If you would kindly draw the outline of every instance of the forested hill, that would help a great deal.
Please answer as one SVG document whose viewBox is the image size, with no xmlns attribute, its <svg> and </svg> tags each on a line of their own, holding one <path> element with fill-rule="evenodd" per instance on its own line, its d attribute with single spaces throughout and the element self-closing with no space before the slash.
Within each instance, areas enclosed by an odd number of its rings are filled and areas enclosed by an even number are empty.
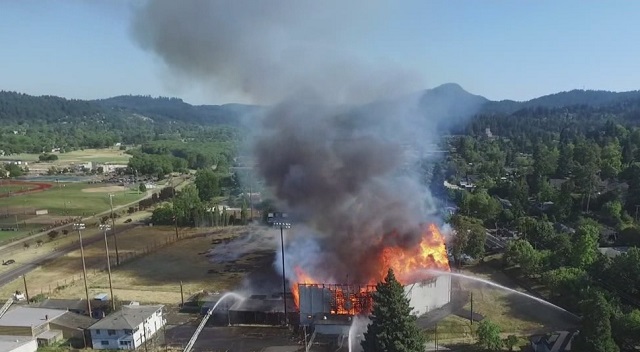
<svg viewBox="0 0 640 352">
<path fill-rule="evenodd" d="M 242 124 L 244 117 L 249 117 L 254 113 L 259 112 L 261 108 L 256 106 L 239 104 L 211 105 L 191 105 L 178 98 L 157 97 L 126 95 L 95 101 L 99 106 L 109 109 L 134 113 L 159 121 L 178 121 L 189 123 L 207 125 L 214 124 L 238 125 Z"/>
<path fill-rule="evenodd" d="M 527 101 L 519 102 L 510 100 L 496 101 L 489 101 L 483 106 L 482 111 L 488 113 L 493 112 L 512 113 L 522 109 L 539 108 L 557 108 L 582 106 L 598 108 L 627 102 L 640 101 L 640 91 L 616 92 L 597 90 L 570 90 L 572 91 L 561 92 L 544 96 Z"/>
</svg>

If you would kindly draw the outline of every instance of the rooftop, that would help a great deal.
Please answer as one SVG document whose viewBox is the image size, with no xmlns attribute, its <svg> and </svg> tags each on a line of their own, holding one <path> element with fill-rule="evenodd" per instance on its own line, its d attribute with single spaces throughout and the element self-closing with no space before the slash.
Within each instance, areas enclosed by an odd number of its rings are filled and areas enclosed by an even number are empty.
<svg viewBox="0 0 640 352">
<path fill-rule="evenodd" d="M 21 307 L 17 307 L 6 312 L 0 319 L 0 326 L 17 326 L 26 327 L 39 326 L 49 321 L 50 322 L 68 312 L 63 310 L 41 308 Z"/>
<path fill-rule="evenodd" d="M 11 351 L 32 341 L 36 338 L 25 336 L 18 336 L 0 335 L 0 351 Z"/>
<path fill-rule="evenodd" d="M 46 299 L 37 304 L 37 307 L 44 308 L 69 310 L 86 311 L 88 307 L 86 299 Z M 108 303 L 104 303 L 93 300 L 91 304 L 92 309 L 104 305 L 108 305 Z"/>
<path fill-rule="evenodd" d="M 56 319 L 52 323 L 62 326 L 70 328 L 82 329 L 86 329 L 94 324 L 99 320 L 90 317 L 78 314 L 71 312 L 67 312 Z"/>
<path fill-rule="evenodd" d="M 90 329 L 111 329 L 115 330 L 122 329 L 132 329 L 137 327 L 145 320 L 156 312 L 164 307 L 163 305 L 157 305 L 145 306 L 141 305 L 139 306 L 123 306 L 122 309 L 107 316 L 90 327 Z"/>
</svg>

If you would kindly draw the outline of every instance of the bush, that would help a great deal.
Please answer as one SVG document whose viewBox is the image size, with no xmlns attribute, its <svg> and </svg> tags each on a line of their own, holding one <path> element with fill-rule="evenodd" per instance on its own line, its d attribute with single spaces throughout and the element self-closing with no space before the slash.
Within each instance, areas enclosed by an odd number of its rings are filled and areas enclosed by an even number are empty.
<svg viewBox="0 0 640 352">
<path fill-rule="evenodd" d="M 58 235 L 59 234 L 58 231 L 53 230 L 51 231 L 47 234 L 50 239 L 50 240 L 54 240 Z"/>
</svg>

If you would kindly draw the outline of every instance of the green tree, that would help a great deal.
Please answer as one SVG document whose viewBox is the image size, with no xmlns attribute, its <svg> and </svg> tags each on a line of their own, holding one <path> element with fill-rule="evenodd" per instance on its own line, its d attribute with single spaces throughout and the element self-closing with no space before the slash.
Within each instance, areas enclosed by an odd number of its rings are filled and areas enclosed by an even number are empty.
<svg viewBox="0 0 640 352">
<path fill-rule="evenodd" d="M 605 218 L 610 222 L 615 225 L 619 224 L 621 221 L 622 210 L 622 206 L 621 202 L 617 200 L 613 200 L 605 203 L 602 207 L 602 213 Z"/>
<path fill-rule="evenodd" d="M 574 267 L 583 269 L 587 267 L 595 261 L 599 252 L 598 251 L 598 246 L 599 232 L 598 228 L 593 225 L 581 225 L 576 231 L 573 237 L 573 246 L 571 252 L 571 257 L 570 262 Z"/>
<path fill-rule="evenodd" d="M 203 201 L 209 201 L 214 197 L 220 195 L 219 177 L 210 169 L 205 169 L 203 170 L 198 170 L 196 174 L 195 180 L 195 184 L 198 191 L 199 198 Z"/>
<path fill-rule="evenodd" d="M 558 166 L 559 152 L 556 148 L 549 148 L 545 145 L 541 143 L 538 143 L 535 148 L 533 155 L 534 162 L 533 165 L 535 172 L 541 175 L 545 176 L 552 175 L 556 170 Z"/>
<path fill-rule="evenodd" d="M 481 258 L 484 254 L 484 250 L 486 239 L 486 229 L 479 220 L 471 217 L 463 216 L 456 214 L 451 219 L 451 223 L 455 231 L 458 238 L 454 240 L 454 245 L 452 249 L 454 252 L 454 256 L 458 255 L 457 260 L 459 260 L 460 256 L 464 253 L 474 258 Z"/>
<path fill-rule="evenodd" d="M 543 274 L 543 280 L 550 291 L 552 297 L 563 306 L 572 309 L 580 309 L 576 304 L 582 300 L 582 292 L 589 283 L 589 279 L 587 274 L 582 268 L 562 267 L 557 269 L 548 271 Z"/>
<path fill-rule="evenodd" d="M 242 225 L 246 225 L 248 220 L 248 211 L 247 206 L 246 199 L 243 199 L 243 204 L 242 202 L 241 210 L 240 214 L 241 220 Z"/>
<path fill-rule="evenodd" d="M 635 309 L 626 314 L 623 314 L 613 320 L 612 327 L 612 333 L 614 340 L 623 351 L 630 351 L 637 350 L 637 346 L 640 346 L 640 310 Z"/>
<path fill-rule="evenodd" d="M 220 225 L 220 213 L 219 209 L 217 205 L 215 205 L 212 212 L 212 225 L 217 227 L 218 226 Z"/>
<path fill-rule="evenodd" d="M 541 253 L 535 250 L 527 240 L 516 240 L 510 242 L 507 246 L 503 259 L 507 265 L 519 265 L 523 273 L 528 276 L 536 275 L 540 273 L 542 266 L 542 261 L 543 257 Z"/>
<path fill-rule="evenodd" d="M 499 326 L 488 319 L 483 319 L 480 323 L 477 330 L 478 340 L 478 345 L 482 348 L 488 351 L 501 351 L 503 344 L 503 342 L 500 336 L 501 332 Z"/>
<path fill-rule="evenodd" d="M 9 172 L 9 177 L 13 178 L 22 176 L 24 173 L 22 168 L 19 167 L 21 166 L 14 164 L 9 164 L 5 165 L 5 170 Z"/>
<path fill-rule="evenodd" d="M 601 352 L 618 352 L 619 350 L 612 337 L 611 324 L 611 308 L 607 300 L 601 293 L 593 292 L 590 297 L 582 302 L 583 312 L 582 322 L 580 332 L 574 341 L 572 348 L 578 351 Z"/>
<path fill-rule="evenodd" d="M 143 193 L 147 191 L 147 187 L 146 187 L 145 183 L 141 182 L 139 185 L 139 190 L 142 194 Z"/>
<path fill-rule="evenodd" d="M 601 156 L 601 161 L 600 165 L 601 169 L 601 174 L 602 178 L 615 178 L 622 169 L 622 150 L 618 141 L 614 139 L 614 141 L 608 144 L 602 149 Z"/>
<path fill-rule="evenodd" d="M 151 221 L 154 225 L 173 225 L 173 208 L 169 205 L 164 205 L 154 209 L 152 214 Z"/>
<path fill-rule="evenodd" d="M 371 321 L 364 335 L 364 339 L 361 343 L 364 352 L 422 352 L 425 348 L 425 337 L 416 324 L 416 317 L 411 314 L 412 309 L 408 298 L 406 298 L 403 286 L 396 279 L 393 271 L 390 267 L 384 281 L 376 284 L 376 290 L 373 294 L 373 305 L 372 312 L 370 317 Z"/>
</svg>

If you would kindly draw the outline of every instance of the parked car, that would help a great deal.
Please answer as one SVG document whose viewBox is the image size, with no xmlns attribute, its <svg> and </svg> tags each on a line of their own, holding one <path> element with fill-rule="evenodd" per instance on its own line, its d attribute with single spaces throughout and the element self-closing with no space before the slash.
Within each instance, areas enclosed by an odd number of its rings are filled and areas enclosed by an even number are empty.
<svg viewBox="0 0 640 352">
<path fill-rule="evenodd" d="M 5 265 L 9 265 L 15 263 L 15 260 L 11 259 L 8 259 L 10 260 L 4 261 L 4 259 L 2 264 Z"/>
<path fill-rule="evenodd" d="M 133 221 L 131 220 L 133 219 L 129 218 L 125 220 L 124 223 L 129 223 Z"/>
</svg>

